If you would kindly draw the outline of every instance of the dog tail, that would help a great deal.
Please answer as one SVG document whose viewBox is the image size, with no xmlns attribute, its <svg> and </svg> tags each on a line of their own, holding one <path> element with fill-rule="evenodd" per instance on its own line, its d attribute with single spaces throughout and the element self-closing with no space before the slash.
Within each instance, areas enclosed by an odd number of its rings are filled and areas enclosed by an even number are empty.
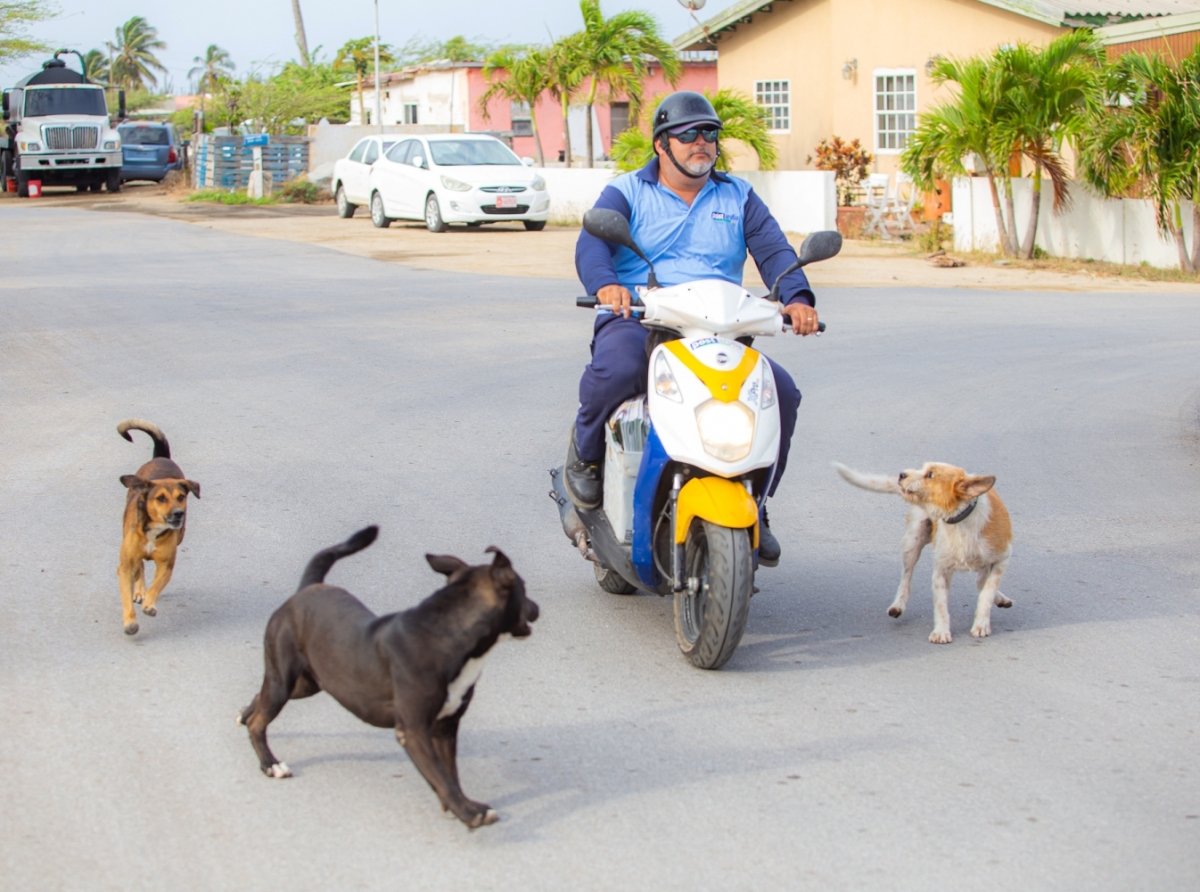
<svg viewBox="0 0 1200 892">
<path fill-rule="evenodd" d="M 299 590 L 314 584 L 323 583 L 326 575 L 337 561 L 365 549 L 374 542 L 378 534 L 378 526 L 372 525 L 357 532 L 343 543 L 321 550 L 310 561 L 306 567 L 299 585 Z"/>
<path fill-rule="evenodd" d="M 898 481 L 893 477 L 877 474 L 864 474 L 856 471 L 842 464 L 834 462 L 834 466 L 843 479 L 855 486 L 872 491 L 893 494 L 902 494 Z"/>
<path fill-rule="evenodd" d="M 133 439 L 129 434 L 129 430 L 140 430 L 150 435 L 154 442 L 154 449 L 153 458 L 171 458 L 169 443 L 160 429 L 151 422 L 139 419 L 128 419 L 118 423 L 117 430 L 121 437 L 132 443 Z"/>
</svg>

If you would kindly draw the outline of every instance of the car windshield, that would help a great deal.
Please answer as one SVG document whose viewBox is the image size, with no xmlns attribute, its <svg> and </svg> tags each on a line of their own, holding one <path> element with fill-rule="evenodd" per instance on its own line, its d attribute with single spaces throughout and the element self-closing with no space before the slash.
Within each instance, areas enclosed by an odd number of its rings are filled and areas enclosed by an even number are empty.
<svg viewBox="0 0 1200 892">
<path fill-rule="evenodd" d="M 55 115 L 82 115 L 103 116 L 108 114 L 102 89 L 41 88 L 26 90 L 24 113 L 25 117 L 37 117 Z"/>
<path fill-rule="evenodd" d="M 166 146 L 170 144 L 167 129 L 159 127 L 120 127 L 118 131 L 124 144 L 136 146 Z"/>
<path fill-rule="evenodd" d="M 521 161 L 501 143 L 494 140 L 429 140 L 429 146 L 433 161 L 439 166 L 496 165 L 521 165 Z"/>
</svg>

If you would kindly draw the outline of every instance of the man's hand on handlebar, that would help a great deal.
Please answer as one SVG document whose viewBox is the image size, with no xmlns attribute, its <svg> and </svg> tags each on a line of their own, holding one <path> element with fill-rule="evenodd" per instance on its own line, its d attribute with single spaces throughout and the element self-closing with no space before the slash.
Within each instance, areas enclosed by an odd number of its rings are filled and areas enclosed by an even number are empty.
<svg viewBox="0 0 1200 892">
<path fill-rule="evenodd" d="M 629 319 L 631 313 L 632 296 L 629 290 L 619 285 L 609 285 L 598 289 L 597 293 L 600 303 L 610 308 L 614 314 L 619 314 Z"/>
<path fill-rule="evenodd" d="M 818 332 L 819 321 L 817 311 L 801 301 L 796 301 L 783 308 L 782 312 L 787 320 L 790 321 L 792 331 L 798 335 L 805 336 Z"/>
</svg>

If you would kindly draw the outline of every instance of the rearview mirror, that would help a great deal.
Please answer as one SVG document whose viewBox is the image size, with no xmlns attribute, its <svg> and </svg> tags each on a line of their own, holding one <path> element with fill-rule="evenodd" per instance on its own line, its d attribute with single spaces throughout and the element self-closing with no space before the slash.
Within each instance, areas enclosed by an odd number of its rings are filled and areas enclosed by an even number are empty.
<svg viewBox="0 0 1200 892">
<path fill-rule="evenodd" d="M 533 167 L 536 161 L 531 157 L 525 156 L 521 158 L 522 165 L 529 167 Z"/>
<path fill-rule="evenodd" d="M 422 156 L 418 155 L 412 159 L 412 166 L 419 168 L 424 168 L 424 160 Z"/>
<path fill-rule="evenodd" d="M 819 231 L 809 235 L 802 244 L 799 255 L 799 259 L 802 265 L 806 265 L 834 257 L 839 253 L 842 246 L 842 237 L 838 231 Z"/>
<path fill-rule="evenodd" d="M 616 210 L 601 208 L 592 208 L 585 212 L 583 219 L 583 228 L 589 234 L 599 239 L 628 248 L 647 264 L 649 268 L 647 286 L 651 288 L 659 287 L 652 263 L 632 238 L 628 219 Z"/>
</svg>

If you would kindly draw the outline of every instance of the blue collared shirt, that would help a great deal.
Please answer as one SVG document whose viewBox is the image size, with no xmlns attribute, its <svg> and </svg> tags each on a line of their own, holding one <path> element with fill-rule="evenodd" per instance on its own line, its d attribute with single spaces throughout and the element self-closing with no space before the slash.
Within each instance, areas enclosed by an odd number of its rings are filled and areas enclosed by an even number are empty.
<svg viewBox="0 0 1200 892">
<path fill-rule="evenodd" d="M 616 177 L 604 190 L 594 207 L 615 209 L 629 219 L 633 238 L 654 264 L 658 281 L 665 286 L 706 278 L 718 278 L 740 285 L 747 252 L 753 257 L 765 283 L 771 284 L 797 257 L 769 210 L 746 181 L 714 170 L 691 206 L 660 183 L 657 157 L 640 170 Z M 607 243 L 581 231 L 576 248 L 576 270 L 589 295 L 608 285 L 619 284 L 631 290 L 647 283 L 649 267 L 629 249 Z M 803 270 L 795 270 L 780 283 L 780 300 L 785 304 L 800 301 L 815 306 L 815 299 Z"/>
</svg>

